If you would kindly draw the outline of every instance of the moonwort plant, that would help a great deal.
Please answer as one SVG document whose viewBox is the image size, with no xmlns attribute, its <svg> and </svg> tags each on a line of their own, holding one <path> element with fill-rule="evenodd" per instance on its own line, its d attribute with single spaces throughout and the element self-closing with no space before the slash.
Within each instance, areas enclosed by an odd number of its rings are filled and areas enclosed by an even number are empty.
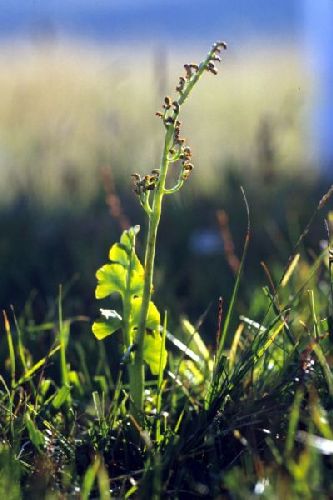
<svg viewBox="0 0 333 500">
<path fill-rule="evenodd" d="M 135 252 L 135 240 L 139 230 L 138 226 L 133 227 L 123 233 L 119 243 L 115 243 L 111 248 L 109 254 L 110 263 L 103 266 L 96 273 L 97 280 L 96 299 L 102 299 L 116 293 L 120 295 L 122 303 L 122 313 L 112 310 L 101 309 L 103 319 L 96 320 L 92 328 L 93 332 L 98 339 L 102 339 L 116 331 L 121 329 L 124 352 L 123 359 L 127 361 L 132 411 L 141 423 L 144 408 L 145 363 L 148 365 L 153 375 L 159 375 L 164 369 L 167 359 L 164 338 L 160 324 L 160 315 L 152 299 L 156 243 L 164 196 L 173 194 L 180 190 L 192 172 L 191 150 L 185 139 L 181 137 L 181 124 L 179 117 L 182 106 L 205 71 L 217 75 L 215 63 L 221 61 L 220 53 L 226 48 L 225 42 L 216 42 L 212 47 L 204 61 L 199 64 L 184 64 L 185 75 L 180 77 L 176 88 L 177 96 L 174 100 L 166 95 L 163 105 L 163 110 L 155 114 L 161 118 L 165 132 L 164 145 L 159 168 L 152 170 L 150 174 L 142 176 L 136 173 L 132 175 L 134 182 L 134 190 L 148 218 L 148 232 L 146 242 L 144 268 Z M 179 166 L 178 179 L 173 187 L 167 187 L 168 168 L 173 164 Z"/>
</svg>

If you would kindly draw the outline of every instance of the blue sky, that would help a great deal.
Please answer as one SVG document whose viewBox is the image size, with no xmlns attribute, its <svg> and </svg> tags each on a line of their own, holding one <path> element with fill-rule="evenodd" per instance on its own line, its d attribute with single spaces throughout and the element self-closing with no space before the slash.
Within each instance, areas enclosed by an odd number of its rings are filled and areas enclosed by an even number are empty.
<svg viewBox="0 0 333 500">
<path fill-rule="evenodd" d="M 75 36 L 94 39 L 127 41 L 143 38 L 164 38 L 170 43 L 179 39 L 214 39 L 221 36 L 228 38 L 232 37 L 277 36 L 294 36 L 301 16 L 302 0 L 127 0 L 9 0 L 3 3 L 0 12 L 0 36 L 25 36 L 35 32 L 49 29 L 58 36 Z"/>
</svg>

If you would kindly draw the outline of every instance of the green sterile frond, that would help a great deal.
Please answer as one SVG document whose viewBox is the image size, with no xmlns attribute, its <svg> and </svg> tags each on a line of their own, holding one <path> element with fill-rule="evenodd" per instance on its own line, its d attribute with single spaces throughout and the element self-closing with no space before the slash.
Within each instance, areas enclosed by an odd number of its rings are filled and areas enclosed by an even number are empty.
<svg viewBox="0 0 333 500">
<path fill-rule="evenodd" d="M 135 254 L 133 259 L 134 263 L 134 266 L 131 273 L 130 287 L 130 291 L 132 296 L 142 295 L 144 286 L 144 269 L 136 255 Z"/>
<path fill-rule="evenodd" d="M 119 243 L 115 243 L 110 249 L 109 254 L 109 260 L 115 263 L 121 264 L 122 266 L 127 268 L 129 266 L 130 260 L 130 256 L 127 248 Z"/>
<path fill-rule="evenodd" d="M 160 325 L 160 314 L 154 303 L 150 300 L 146 321 L 146 329 L 153 330 L 159 329 Z M 132 298 L 131 305 L 131 309 L 130 326 L 132 330 L 135 330 L 138 326 L 140 319 L 140 315 L 142 303 L 142 297 L 137 296 Z"/>
<path fill-rule="evenodd" d="M 143 358 L 149 367 L 153 375 L 158 375 L 160 367 L 160 359 L 162 343 L 162 336 L 160 332 L 160 314 L 154 303 L 150 300 L 146 322 L 146 328 L 144 340 Z M 138 328 L 142 303 L 142 297 L 133 297 L 131 304 L 130 328 L 133 341 L 135 344 L 135 339 Z M 165 367 L 167 359 L 167 352 L 164 350 L 162 362 L 162 370 Z"/>
<path fill-rule="evenodd" d="M 135 245 L 135 238 L 137 234 L 138 234 L 140 230 L 140 226 L 136 225 L 123 232 L 120 239 L 120 243 L 130 252 Z"/>
<path fill-rule="evenodd" d="M 121 328 L 122 326 L 122 321 L 120 316 L 119 315 L 107 320 L 106 319 L 102 320 L 103 319 L 97 320 L 95 321 L 92 326 L 92 330 L 95 336 L 98 340 L 101 340 L 110 335 Z"/>
<path fill-rule="evenodd" d="M 163 351 L 161 360 L 162 338 L 161 332 L 158 330 L 160 329 L 152 330 L 146 329 L 144 341 L 144 345 L 143 354 L 144 360 L 147 364 L 149 366 L 150 370 L 153 375 L 158 375 L 160 368 L 160 362 L 161 364 L 161 369 L 164 370 L 167 360 L 167 353 L 165 349 Z"/>
<path fill-rule="evenodd" d="M 115 293 L 120 295 L 122 301 L 124 321 L 117 311 L 101 309 L 101 313 L 104 318 L 95 322 L 92 328 L 94 334 L 98 339 L 102 339 L 111 334 L 118 329 L 125 328 L 128 332 L 133 341 L 133 324 L 137 327 L 138 319 L 142 300 L 141 300 L 144 284 L 144 269 L 139 259 L 135 253 L 135 237 L 139 230 L 139 225 L 123 232 L 121 237 L 120 242 L 113 244 L 109 252 L 110 263 L 103 266 L 97 271 L 96 276 L 98 281 L 95 294 L 97 299 L 103 299 Z M 155 328 L 155 325 L 159 326 L 159 314 L 154 305 L 150 309 L 150 322 L 148 327 Z M 134 312 L 131 311 L 134 304 Z"/>
<path fill-rule="evenodd" d="M 111 247 L 109 254 L 109 258 L 112 262 L 111 266 L 112 265 L 120 265 L 124 268 L 127 276 L 129 268 L 131 273 L 130 284 L 131 295 L 138 295 L 142 293 L 144 284 L 144 269 L 138 257 L 134 252 L 134 246 L 133 251 L 129 252 L 127 248 L 121 244 L 117 243 Z"/>
<path fill-rule="evenodd" d="M 97 299 L 102 299 L 114 293 L 119 293 L 124 301 L 128 278 L 127 280 L 129 269 L 131 273 L 131 277 L 130 281 L 132 294 L 138 294 L 143 288 L 144 270 L 138 258 L 135 254 L 135 236 L 139 230 L 139 225 L 123 232 L 119 243 L 114 244 L 111 248 L 109 254 L 109 258 L 113 263 L 102 266 L 97 272 L 96 275 L 98 282 L 95 294 Z"/>
<path fill-rule="evenodd" d="M 120 264 L 114 263 L 112 264 L 107 264 L 103 266 L 96 272 L 96 276 L 98 283 L 95 291 L 95 295 L 97 299 L 102 299 L 114 293 L 119 293 L 123 297 L 125 292 L 126 286 L 126 269 Z"/>
<path fill-rule="evenodd" d="M 129 267 L 132 257 L 132 266 L 135 271 L 143 273 L 143 267 L 135 253 L 135 248 L 134 244 L 130 249 L 121 243 L 116 243 L 110 248 L 109 255 L 109 260 L 115 263 L 121 264 L 125 268 Z"/>
</svg>

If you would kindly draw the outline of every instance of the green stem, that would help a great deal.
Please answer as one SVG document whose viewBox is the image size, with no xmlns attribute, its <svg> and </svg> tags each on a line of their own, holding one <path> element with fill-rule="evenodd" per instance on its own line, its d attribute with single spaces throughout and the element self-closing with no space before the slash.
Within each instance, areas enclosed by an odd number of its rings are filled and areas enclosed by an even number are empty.
<svg viewBox="0 0 333 500">
<path fill-rule="evenodd" d="M 133 234 L 131 244 L 131 253 L 129 261 L 129 266 L 126 281 L 126 293 L 124 297 L 123 339 L 124 345 L 126 350 L 130 348 L 133 342 L 133 339 L 131 339 L 129 319 L 131 316 L 131 285 L 132 273 L 134 265 L 135 245 L 135 237 Z M 134 367 L 133 363 L 128 363 L 128 373 L 130 390 L 133 400 L 131 407 L 131 412 L 136 419 L 140 420 L 140 411 L 141 409 L 138 403 L 138 395 L 140 391 L 140 379 Z"/>
<path fill-rule="evenodd" d="M 159 181 L 154 194 L 152 211 L 149 217 L 149 224 L 146 247 L 145 262 L 145 277 L 142 304 L 138 328 L 137 341 L 137 349 L 134 362 L 132 366 L 133 377 L 135 381 L 135 386 L 132 394 L 135 406 L 141 413 L 143 410 L 144 383 L 145 382 L 144 363 L 143 355 L 144 351 L 144 341 L 146 320 L 152 291 L 157 233 L 161 215 L 162 202 L 165 192 L 165 183 L 169 163 L 168 158 L 168 153 L 173 144 L 174 126 L 170 125 L 167 129 L 163 153 L 161 161 Z"/>
</svg>

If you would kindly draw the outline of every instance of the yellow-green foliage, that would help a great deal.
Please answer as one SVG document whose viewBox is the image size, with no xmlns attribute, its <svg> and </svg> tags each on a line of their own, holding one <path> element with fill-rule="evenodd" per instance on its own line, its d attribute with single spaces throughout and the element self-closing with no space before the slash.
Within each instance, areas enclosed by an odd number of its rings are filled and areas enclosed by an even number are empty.
<svg viewBox="0 0 333 500">
<path fill-rule="evenodd" d="M 144 285 L 144 269 L 135 253 L 135 237 L 139 230 L 139 225 L 123 232 L 119 243 L 115 243 L 111 248 L 109 254 L 110 264 L 106 264 L 97 271 L 96 276 L 98 281 L 95 294 L 97 299 L 103 299 L 118 293 L 121 297 L 123 307 L 122 316 L 115 310 L 100 309 L 104 319 L 96 320 L 92 327 L 93 332 L 97 339 L 101 340 L 118 330 L 123 330 L 123 337 L 124 351 L 132 350 L 135 345 L 142 304 L 142 297 Z M 150 301 L 149 303 L 144 341 L 144 360 L 149 366 L 152 373 L 158 376 L 160 368 L 160 355 L 162 347 L 162 338 L 159 330 L 160 324 L 160 314 L 154 303 Z M 165 350 L 163 354 L 162 367 L 164 369 L 167 357 Z"/>
</svg>

